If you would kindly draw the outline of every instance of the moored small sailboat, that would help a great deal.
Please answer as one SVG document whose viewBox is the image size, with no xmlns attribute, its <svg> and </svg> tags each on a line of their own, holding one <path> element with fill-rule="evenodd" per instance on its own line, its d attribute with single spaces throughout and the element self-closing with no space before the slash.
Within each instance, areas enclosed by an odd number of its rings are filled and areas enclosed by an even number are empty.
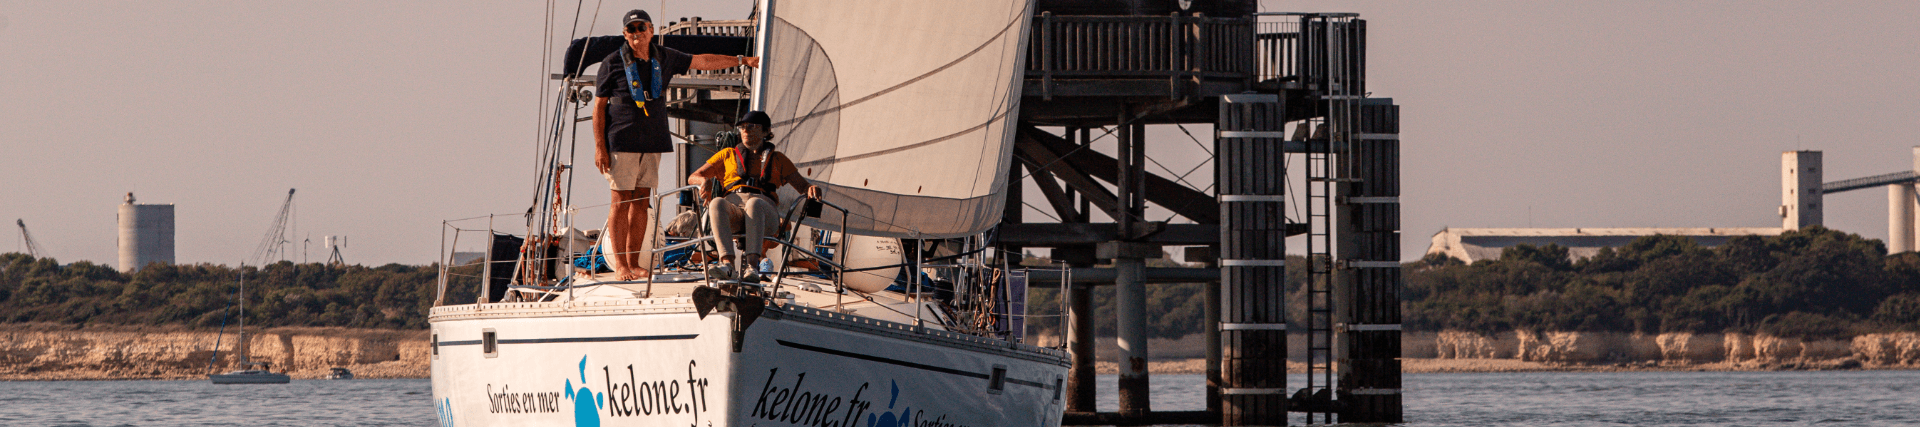
<svg viewBox="0 0 1920 427">
<path fill-rule="evenodd" d="M 272 372 L 270 362 L 253 362 L 248 359 L 247 342 L 244 330 L 245 320 L 245 291 L 244 275 L 240 282 L 237 305 L 239 309 L 239 330 L 236 348 L 239 355 L 239 363 L 242 369 L 228 372 L 224 374 L 208 374 L 209 380 L 215 384 L 285 384 L 290 382 L 290 378 L 287 374 Z"/>
</svg>

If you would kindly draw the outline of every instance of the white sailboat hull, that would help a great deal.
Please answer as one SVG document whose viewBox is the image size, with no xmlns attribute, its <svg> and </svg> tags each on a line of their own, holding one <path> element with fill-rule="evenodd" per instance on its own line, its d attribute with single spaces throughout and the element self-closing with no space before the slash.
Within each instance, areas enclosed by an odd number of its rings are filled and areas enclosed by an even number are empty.
<svg viewBox="0 0 1920 427">
<path fill-rule="evenodd" d="M 443 425 L 467 426 L 542 425 L 577 426 L 1059 426 L 1063 408 L 1060 391 L 1068 362 L 1060 353 L 1033 347 L 792 306 L 772 307 L 748 327 L 734 352 L 733 313 L 714 313 L 701 320 L 687 298 L 658 298 L 603 305 L 548 303 L 467 305 L 435 308 L 432 328 L 437 345 L 431 368 L 434 398 Z M 494 333 L 493 353 L 486 352 L 485 333 Z"/>
</svg>

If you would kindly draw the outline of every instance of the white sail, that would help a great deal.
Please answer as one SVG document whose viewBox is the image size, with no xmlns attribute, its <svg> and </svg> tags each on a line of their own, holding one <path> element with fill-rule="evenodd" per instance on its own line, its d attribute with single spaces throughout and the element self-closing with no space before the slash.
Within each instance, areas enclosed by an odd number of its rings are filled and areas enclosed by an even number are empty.
<svg viewBox="0 0 1920 427">
<path fill-rule="evenodd" d="M 825 199 L 850 210 L 846 230 L 856 234 L 912 238 L 958 237 L 982 232 L 1000 221 L 1017 116 L 1032 0 L 992 2 L 936 0 L 782 0 L 774 3 L 768 28 L 767 66 L 760 90 L 761 106 L 773 119 L 776 146 L 794 160 L 801 173 L 822 187 Z M 829 208 L 812 226 L 836 230 L 842 225 L 840 215 Z"/>
</svg>

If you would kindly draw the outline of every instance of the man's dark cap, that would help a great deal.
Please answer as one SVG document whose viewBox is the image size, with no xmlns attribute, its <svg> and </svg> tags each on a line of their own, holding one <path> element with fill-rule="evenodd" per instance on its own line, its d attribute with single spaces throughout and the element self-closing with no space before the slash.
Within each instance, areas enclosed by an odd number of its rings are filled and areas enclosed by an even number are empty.
<svg viewBox="0 0 1920 427">
<path fill-rule="evenodd" d="M 771 121 L 768 115 L 761 111 L 750 111 L 738 118 L 735 123 L 735 126 L 751 123 L 760 125 L 764 129 L 771 129 Z"/>
<path fill-rule="evenodd" d="M 646 22 L 651 23 L 651 19 L 649 14 L 643 10 L 635 9 L 625 13 L 623 20 L 623 26 L 637 22 Z"/>
</svg>

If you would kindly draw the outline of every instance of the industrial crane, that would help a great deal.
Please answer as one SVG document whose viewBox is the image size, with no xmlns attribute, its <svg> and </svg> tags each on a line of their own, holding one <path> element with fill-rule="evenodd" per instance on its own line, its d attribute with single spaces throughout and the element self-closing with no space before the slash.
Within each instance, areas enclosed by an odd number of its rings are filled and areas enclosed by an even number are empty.
<svg viewBox="0 0 1920 427">
<path fill-rule="evenodd" d="M 284 257 L 285 244 L 290 242 L 288 227 L 292 210 L 292 205 L 295 189 L 289 189 L 288 195 L 274 221 L 250 259 L 254 261 L 256 265 L 264 266 Z"/>
<path fill-rule="evenodd" d="M 19 226 L 27 254 L 32 257 L 38 258 L 47 253 L 43 250 L 31 236 L 25 224 L 23 219 L 17 219 L 15 223 Z"/>
</svg>

